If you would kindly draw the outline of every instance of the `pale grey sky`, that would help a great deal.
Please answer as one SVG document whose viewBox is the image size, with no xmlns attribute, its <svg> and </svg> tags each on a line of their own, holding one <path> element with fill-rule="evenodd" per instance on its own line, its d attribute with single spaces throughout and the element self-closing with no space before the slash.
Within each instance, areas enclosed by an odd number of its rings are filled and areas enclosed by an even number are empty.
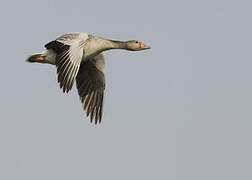
<svg viewBox="0 0 252 180">
<path fill-rule="evenodd" d="M 0 78 L 1 84 L 0 106 L 0 180 L 7 180 L 81 180 L 85 179 L 92 180 L 151 180 L 155 179 L 166 180 L 221 180 L 252 179 L 251 169 L 252 165 L 252 130 L 252 50 L 251 1 L 214 0 L 208 1 L 193 0 L 169 1 L 138 1 L 134 0 L 120 1 L 116 0 L 96 1 L 54 1 L 50 0 L 36 1 L 31 0 L 23 1 L 2 0 L 0 4 L 1 40 L 1 57 Z M 103 121 L 98 127 L 90 124 L 83 111 L 75 88 L 68 94 L 63 94 L 56 82 L 56 72 L 54 66 L 39 64 L 27 64 L 24 59 L 29 55 L 42 50 L 45 43 L 65 33 L 82 31 L 107 38 L 122 40 L 138 39 L 153 47 L 152 50 L 139 52 L 115 51 L 106 52 L 106 92 Z"/>
</svg>

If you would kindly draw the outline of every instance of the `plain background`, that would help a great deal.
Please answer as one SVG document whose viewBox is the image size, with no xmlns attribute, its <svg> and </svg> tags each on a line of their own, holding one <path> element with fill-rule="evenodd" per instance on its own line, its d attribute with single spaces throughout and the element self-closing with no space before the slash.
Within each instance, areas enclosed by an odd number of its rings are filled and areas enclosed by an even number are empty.
<svg viewBox="0 0 252 180">
<path fill-rule="evenodd" d="M 170 180 L 215 180 L 252 179 L 252 147 L 251 143 L 252 97 L 252 62 L 252 44 L 251 1 L 218 0 L 204 1 L 197 0 L 161 1 L 112 0 L 100 1 L 58 1 L 54 0 L 32 1 L 22 1 L 2 0 L 0 4 L 1 40 L 0 44 L 1 52 L 0 80 L 1 84 L 0 105 L 0 180 L 7 180 L 81 180 L 85 179 L 92 180 L 151 180 L 155 179 Z M 44 44 L 65 33 L 80 31 L 107 38 L 121 40 L 140 40 L 153 47 L 150 51 L 130 52 L 119 50 L 106 52 L 106 93 L 102 123 L 96 126 L 90 123 L 82 110 L 75 86 L 69 94 L 63 94 L 56 82 L 56 68 L 50 65 L 25 63 L 27 55 L 43 50 Z"/>
</svg>

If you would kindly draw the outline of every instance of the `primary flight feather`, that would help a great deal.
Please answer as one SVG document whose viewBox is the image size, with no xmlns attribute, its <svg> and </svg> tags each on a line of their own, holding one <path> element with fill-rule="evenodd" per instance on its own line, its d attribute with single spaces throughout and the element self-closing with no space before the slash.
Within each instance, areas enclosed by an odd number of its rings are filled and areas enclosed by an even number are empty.
<svg viewBox="0 0 252 180">
<path fill-rule="evenodd" d="M 27 62 L 31 62 L 46 63 L 56 65 L 58 82 L 64 93 L 70 91 L 75 80 L 78 91 L 83 108 L 86 111 L 86 115 L 90 117 L 92 123 L 94 119 L 95 124 L 100 123 L 102 118 L 103 104 L 105 85 L 104 67 L 105 61 L 104 56 L 102 52 L 111 49 L 123 49 L 131 51 L 138 51 L 152 48 L 143 43 L 135 40 L 125 41 L 117 41 L 94 36 L 82 32 L 77 33 L 71 33 L 63 35 L 45 45 L 46 50 L 40 53 L 33 54 L 27 58 Z"/>
</svg>

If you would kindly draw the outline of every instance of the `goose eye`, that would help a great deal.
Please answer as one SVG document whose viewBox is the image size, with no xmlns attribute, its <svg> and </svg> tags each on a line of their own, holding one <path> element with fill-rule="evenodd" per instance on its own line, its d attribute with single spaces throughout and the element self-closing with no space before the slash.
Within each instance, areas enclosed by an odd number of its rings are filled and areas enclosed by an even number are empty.
<svg viewBox="0 0 252 180">
<path fill-rule="evenodd" d="M 139 43 L 137 40 L 136 43 Z"/>
</svg>

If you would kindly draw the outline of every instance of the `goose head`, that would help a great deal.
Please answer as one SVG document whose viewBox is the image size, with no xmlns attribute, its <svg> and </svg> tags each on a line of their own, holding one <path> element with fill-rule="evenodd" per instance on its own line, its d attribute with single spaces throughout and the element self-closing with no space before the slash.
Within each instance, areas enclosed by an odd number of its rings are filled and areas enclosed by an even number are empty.
<svg viewBox="0 0 252 180">
<path fill-rule="evenodd" d="M 144 50 L 148 49 L 152 48 L 151 47 L 139 41 L 135 40 L 128 40 L 130 41 L 126 41 L 127 50 L 136 51 Z"/>
</svg>

